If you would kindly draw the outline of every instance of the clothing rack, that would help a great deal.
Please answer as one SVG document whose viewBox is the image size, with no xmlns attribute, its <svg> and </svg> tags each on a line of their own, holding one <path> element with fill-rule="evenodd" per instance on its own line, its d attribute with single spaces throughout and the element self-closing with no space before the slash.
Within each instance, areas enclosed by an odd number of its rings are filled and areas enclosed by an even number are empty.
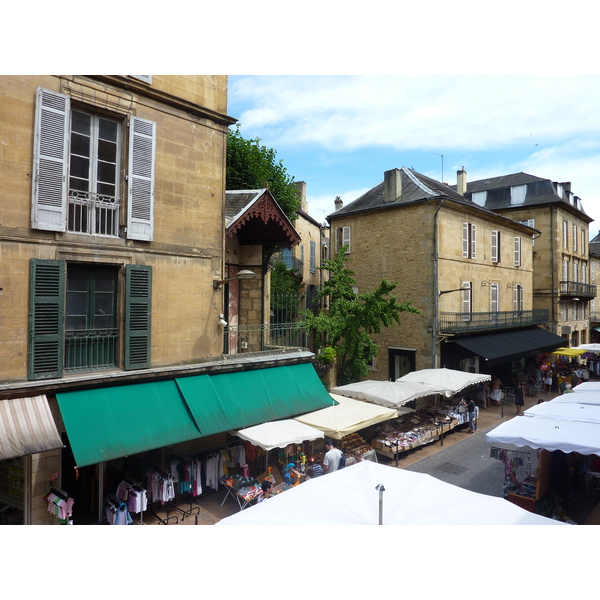
<svg viewBox="0 0 600 600">
<path fill-rule="evenodd" d="M 123 513 L 126 521 L 125 523 L 117 523 L 127 525 L 133 523 L 133 520 L 129 512 L 127 504 L 114 493 L 110 493 L 105 497 L 104 504 L 104 509 L 99 524 L 102 524 L 105 518 L 109 524 L 116 524 L 112 523 L 108 515 L 108 510 L 111 506 L 116 508 L 118 513 Z"/>
<path fill-rule="evenodd" d="M 140 483 L 136 481 L 132 478 L 128 476 L 123 476 L 123 480 L 131 486 L 134 490 L 138 491 L 142 491 L 146 492 L 146 490 L 141 483 Z M 139 524 L 143 526 L 143 512 L 145 511 L 140 511 L 140 517 Z"/>
<path fill-rule="evenodd" d="M 153 495 L 152 498 L 152 502 L 149 503 L 148 507 L 150 511 L 153 515 L 159 522 L 159 524 L 163 524 L 168 525 L 171 520 L 175 519 L 175 523 L 177 524 L 179 520 L 178 516 L 174 515 L 170 516 L 170 506 L 172 506 L 170 502 L 167 502 L 161 505 L 167 507 L 167 515 L 164 519 L 158 516 L 154 510 L 153 511 L 152 505 L 156 503 L 161 502 L 160 500 L 155 500 Z M 154 472 L 161 473 L 169 474 L 164 468 L 160 468 L 156 466 L 151 466 L 150 469 Z"/>
<path fill-rule="evenodd" d="M 191 494 L 190 507 L 188 510 L 184 510 L 177 506 L 171 503 L 171 506 L 176 510 L 183 513 L 182 521 L 184 521 L 186 516 L 190 517 L 194 513 L 200 515 L 200 506 L 193 506 L 194 496 Z M 193 457 L 190 461 L 189 456 L 183 455 L 175 451 L 170 449 L 171 456 L 174 457 L 179 458 L 184 461 L 193 463 L 196 459 L 194 452 Z"/>
</svg>

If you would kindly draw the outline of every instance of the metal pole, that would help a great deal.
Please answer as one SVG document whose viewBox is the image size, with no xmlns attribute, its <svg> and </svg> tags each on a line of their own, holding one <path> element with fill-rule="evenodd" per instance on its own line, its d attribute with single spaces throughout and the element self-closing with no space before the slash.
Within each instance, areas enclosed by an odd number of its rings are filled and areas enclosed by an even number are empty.
<svg viewBox="0 0 600 600">
<path fill-rule="evenodd" d="M 379 525 L 383 525 L 383 493 L 385 490 L 383 484 L 378 484 L 375 489 L 379 491 Z"/>
</svg>

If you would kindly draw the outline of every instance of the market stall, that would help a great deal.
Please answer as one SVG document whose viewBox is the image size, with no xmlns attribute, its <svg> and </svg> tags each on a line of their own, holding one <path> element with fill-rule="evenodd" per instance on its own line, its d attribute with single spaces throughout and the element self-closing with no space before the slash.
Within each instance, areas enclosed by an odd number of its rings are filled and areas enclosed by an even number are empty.
<svg viewBox="0 0 600 600">
<path fill-rule="evenodd" d="M 487 374 L 477 373 L 472 373 L 444 368 L 437 369 L 424 369 L 417 371 L 411 372 L 396 380 L 398 382 L 412 382 L 442 387 L 444 391 L 443 393 L 448 397 L 458 393 L 467 388 L 478 383 L 491 380 L 491 376 Z"/>
<path fill-rule="evenodd" d="M 580 383 L 572 389 L 573 391 L 578 393 L 583 392 L 600 392 L 600 382 L 596 381 L 590 381 L 586 382 Z"/>
<path fill-rule="evenodd" d="M 469 491 L 447 483 L 428 475 L 395 468 L 367 461 L 304 483 L 270 500 L 221 520 L 216 526 L 263 525 L 446 525 L 563 525 L 559 522 L 530 513 L 500 498 Z"/>
<path fill-rule="evenodd" d="M 386 407 L 397 409 L 399 414 L 405 414 L 413 410 L 404 406 L 408 403 L 419 398 L 445 393 L 446 387 L 415 382 L 395 382 L 387 381 L 367 380 L 332 388 L 331 393 L 377 404 Z"/>
</svg>

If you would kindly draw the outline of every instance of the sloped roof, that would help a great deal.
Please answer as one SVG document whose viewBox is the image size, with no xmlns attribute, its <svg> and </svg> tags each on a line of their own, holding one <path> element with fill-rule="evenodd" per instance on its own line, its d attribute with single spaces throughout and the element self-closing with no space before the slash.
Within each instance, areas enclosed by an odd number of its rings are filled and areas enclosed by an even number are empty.
<svg viewBox="0 0 600 600">
<path fill-rule="evenodd" d="M 555 184 L 549 179 L 539 177 L 522 172 L 468 182 L 465 198 L 471 199 L 473 193 L 487 191 L 485 208 L 494 211 L 512 208 L 517 209 L 526 206 L 531 206 L 553 204 L 561 204 L 573 211 L 578 211 L 584 218 L 588 216 L 583 209 L 572 205 L 566 196 L 561 198 L 556 192 Z M 510 189 L 512 186 L 527 185 L 527 192 L 524 202 L 518 205 L 511 205 Z M 453 189 L 457 188 L 454 184 Z"/>
<path fill-rule="evenodd" d="M 232 237 L 236 234 L 241 245 L 254 245 L 277 244 L 287 246 L 298 244 L 300 240 L 300 236 L 268 190 L 264 188 L 255 190 L 226 190 L 225 213 L 226 237 Z"/>
<path fill-rule="evenodd" d="M 464 198 L 449 186 L 405 167 L 402 167 L 402 193 L 400 198 L 393 202 L 385 202 L 384 193 L 384 182 L 380 183 L 354 201 L 331 214 L 327 218 L 340 216 L 377 209 L 400 206 L 399 205 L 432 198 L 445 197 L 470 206 L 476 206 L 472 201 Z"/>
</svg>

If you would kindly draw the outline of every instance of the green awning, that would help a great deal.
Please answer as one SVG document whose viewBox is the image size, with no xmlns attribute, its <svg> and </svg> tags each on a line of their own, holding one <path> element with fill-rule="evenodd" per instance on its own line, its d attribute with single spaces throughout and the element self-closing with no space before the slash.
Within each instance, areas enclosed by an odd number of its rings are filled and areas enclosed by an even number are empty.
<svg viewBox="0 0 600 600">
<path fill-rule="evenodd" d="M 270 421 L 289 418 L 331 406 L 334 403 L 316 373 L 311 363 L 290 365 L 225 374 L 193 376 L 175 379 L 189 407 L 198 428 L 205 435 L 239 429 Z"/>
<path fill-rule="evenodd" d="M 235 430 L 265 422 L 289 418 L 331 406 L 333 402 L 310 363 L 223 374 L 191 376 L 169 380 L 83 390 L 56 394 L 59 406 L 77 465 L 81 467 L 226 431 Z"/>
<path fill-rule="evenodd" d="M 56 394 L 59 406 L 77 465 L 81 467 L 197 438 L 202 436 L 194 422 L 174 380 L 169 380 L 60 393 Z"/>
</svg>

